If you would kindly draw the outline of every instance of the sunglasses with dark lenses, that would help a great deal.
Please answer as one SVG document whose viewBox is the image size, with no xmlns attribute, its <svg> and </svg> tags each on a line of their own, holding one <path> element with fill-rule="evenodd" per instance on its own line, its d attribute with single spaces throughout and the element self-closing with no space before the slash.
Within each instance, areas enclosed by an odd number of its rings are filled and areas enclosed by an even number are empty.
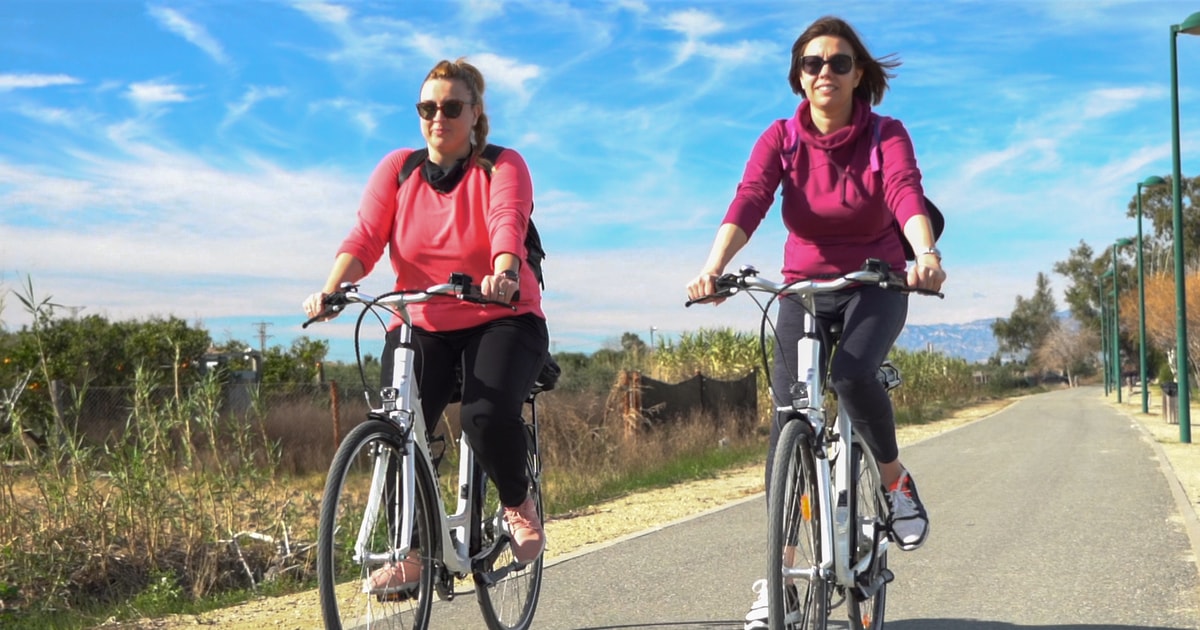
<svg viewBox="0 0 1200 630">
<path fill-rule="evenodd" d="M 847 54 L 837 54 L 827 59 L 815 55 L 809 56 L 805 56 L 801 58 L 801 69 L 807 74 L 814 76 L 819 75 L 824 65 L 829 64 L 833 72 L 840 75 L 848 74 L 852 69 L 854 64 L 854 60 L 852 56 Z"/>
<path fill-rule="evenodd" d="M 416 108 L 420 117 L 429 121 L 433 120 L 439 109 L 443 112 L 447 119 L 456 119 L 461 115 L 465 106 L 474 104 L 457 99 L 448 99 L 440 105 L 432 101 L 424 101 L 416 103 Z"/>
</svg>

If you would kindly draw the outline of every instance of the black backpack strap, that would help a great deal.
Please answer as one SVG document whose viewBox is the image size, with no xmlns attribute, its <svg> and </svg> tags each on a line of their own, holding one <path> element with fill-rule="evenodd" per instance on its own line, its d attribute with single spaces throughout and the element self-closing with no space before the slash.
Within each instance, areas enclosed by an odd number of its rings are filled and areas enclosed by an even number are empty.
<svg viewBox="0 0 1200 630">
<path fill-rule="evenodd" d="M 505 149 L 503 146 L 492 144 L 487 144 L 481 153 L 480 157 L 485 160 L 494 168 L 496 161 Z M 491 170 L 489 169 L 489 175 Z"/>
<path fill-rule="evenodd" d="M 426 160 L 428 156 L 428 149 L 424 148 L 414 150 L 406 157 L 398 174 L 397 181 L 398 186 L 402 185 L 416 168 Z"/>
<path fill-rule="evenodd" d="M 411 175 L 428 157 L 428 148 L 415 149 L 406 157 L 398 174 L 397 179 L 398 186 L 403 184 Z M 489 178 L 497 160 L 506 147 L 498 145 L 488 144 L 481 153 L 480 158 L 486 161 L 489 165 L 487 169 Z"/>
</svg>

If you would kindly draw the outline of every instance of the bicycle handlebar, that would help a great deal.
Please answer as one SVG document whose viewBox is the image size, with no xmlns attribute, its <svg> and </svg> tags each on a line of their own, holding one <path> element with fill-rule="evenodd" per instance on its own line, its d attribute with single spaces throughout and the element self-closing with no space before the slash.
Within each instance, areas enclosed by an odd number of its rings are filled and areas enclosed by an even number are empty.
<svg viewBox="0 0 1200 630">
<path fill-rule="evenodd" d="M 423 290 L 405 290 L 387 293 L 377 297 L 359 292 L 358 285 L 351 283 L 343 283 L 336 292 L 326 294 L 322 301 L 323 307 L 319 313 L 302 324 L 302 328 L 307 328 L 310 324 L 324 320 L 339 313 L 349 304 L 363 304 L 369 306 L 382 306 L 390 310 L 397 307 L 403 308 L 410 304 L 424 302 L 436 297 L 453 297 L 464 301 L 485 305 L 489 304 L 502 305 L 516 311 L 514 304 L 483 298 L 481 286 L 475 284 L 469 275 L 458 273 L 452 274 L 449 282 L 432 286 Z M 519 291 L 513 297 L 514 302 L 519 298 Z"/>
<path fill-rule="evenodd" d="M 944 299 L 944 294 L 940 292 L 908 286 L 902 277 L 894 276 L 883 262 L 875 259 L 868 259 L 862 269 L 848 273 L 838 278 L 800 280 L 788 283 L 781 283 L 759 278 L 757 269 L 749 265 L 741 267 L 737 273 L 726 273 L 716 279 L 717 291 L 713 294 L 685 302 L 685 307 L 727 297 L 742 291 L 756 291 L 774 294 L 780 296 L 797 295 L 804 296 L 837 291 L 856 285 L 876 285 L 886 289 L 935 296 Z"/>
</svg>

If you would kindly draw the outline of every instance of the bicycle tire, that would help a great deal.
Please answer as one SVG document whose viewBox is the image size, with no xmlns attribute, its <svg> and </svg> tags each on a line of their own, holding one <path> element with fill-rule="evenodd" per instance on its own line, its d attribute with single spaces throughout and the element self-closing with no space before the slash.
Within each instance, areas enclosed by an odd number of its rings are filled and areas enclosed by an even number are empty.
<svg viewBox="0 0 1200 630">
<path fill-rule="evenodd" d="M 825 630 L 827 624 L 831 586 L 826 578 L 820 574 L 820 524 L 825 508 L 818 499 L 815 462 L 809 445 L 812 429 L 804 420 L 793 420 L 785 423 L 779 437 L 770 480 L 768 532 L 768 613 L 770 629 Z M 786 578 L 783 571 L 790 566 L 810 570 L 809 578 Z"/>
<path fill-rule="evenodd" d="M 477 602 L 489 630 L 526 630 L 531 626 L 539 599 L 544 565 L 544 553 L 531 563 L 521 566 L 515 562 L 509 545 L 503 541 L 503 507 L 500 503 L 495 485 L 479 470 L 476 478 L 477 488 L 482 488 L 477 497 L 476 514 L 481 515 L 472 525 L 472 551 L 475 555 L 487 549 L 491 552 L 477 560 L 473 569 Z M 537 448 L 536 429 L 533 424 L 525 423 L 529 447 L 527 451 L 527 472 L 529 480 L 529 496 L 533 498 L 540 519 L 544 520 L 541 486 L 540 456 Z"/>
<path fill-rule="evenodd" d="M 382 562 L 355 560 L 355 542 L 364 523 L 370 532 L 368 552 L 378 557 L 391 553 L 398 541 L 398 528 L 392 526 L 388 514 L 391 497 L 399 497 L 400 479 L 399 458 L 406 448 L 404 437 L 396 426 L 383 421 L 369 420 L 351 430 L 337 449 L 326 480 L 319 521 L 317 569 L 321 608 L 326 630 L 369 627 L 391 630 L 423 629 L 428 626 L 433 598 L 434 559 L 438 557 L 435 487 L 422 455 L 414 449 L 415 462 L 414 495 L 416 506 L 412 537 L 412 558 L 420 562 L 420 574 L 415 586 L 405 585 L 385 593 L 370 593 L 369 579 L 372 573 L 383 566 Z M 368 514 L 367 498 L 370 493 L 375 462 L 385 454 L 391 457 L 386 473 L 382 477 L 385 487 L 374 511 Z"/>
<path fill-rule="evenodd" d="M 869 554 L 872 560 L 865 570 L 856 577 L 856 584 L 850 591 L 848 599 L 848 613 L 852 630 L 881 630 L 884 622 L 887 584 L 892 577 L 887 567 L 887 530 L 886 521 L 887 509 L 883 502 L 879 472 L 868 452 L 867 447 L 856 439 L 852 446 L 851 477 L 854 481 L 851 490 L 854 495 L 850 501 L 850 522 L 856 526 L 850 528 L 850 549 L 854 550 L 853 561 L 858 563 Z"/>
</svg>

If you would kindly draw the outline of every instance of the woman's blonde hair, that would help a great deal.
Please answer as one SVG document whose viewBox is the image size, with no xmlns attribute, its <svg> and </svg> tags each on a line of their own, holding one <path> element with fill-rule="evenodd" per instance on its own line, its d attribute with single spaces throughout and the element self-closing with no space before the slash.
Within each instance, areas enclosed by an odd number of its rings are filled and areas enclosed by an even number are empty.
<svg viewBox="0 0 1200 630">
<path fill-rule="evenodd" d="M 425 79 L 424 83 L 434 79 L 454 80 L 459 81 L 466 86 L 470 94 L 472 102 L 480 107 L 480 112 L 473 129 L 473 140 L 472 157 L 478 159 L 487 143 L 489 124 L 484 105 L 485 81 L 482 74 L 477 67 L 467 62 L 463 56 L 453 61 L 445 60 L 440 61 L 430 70 Z M 484 167 L 489 169 L 491 164 Z"/>
</svg>

